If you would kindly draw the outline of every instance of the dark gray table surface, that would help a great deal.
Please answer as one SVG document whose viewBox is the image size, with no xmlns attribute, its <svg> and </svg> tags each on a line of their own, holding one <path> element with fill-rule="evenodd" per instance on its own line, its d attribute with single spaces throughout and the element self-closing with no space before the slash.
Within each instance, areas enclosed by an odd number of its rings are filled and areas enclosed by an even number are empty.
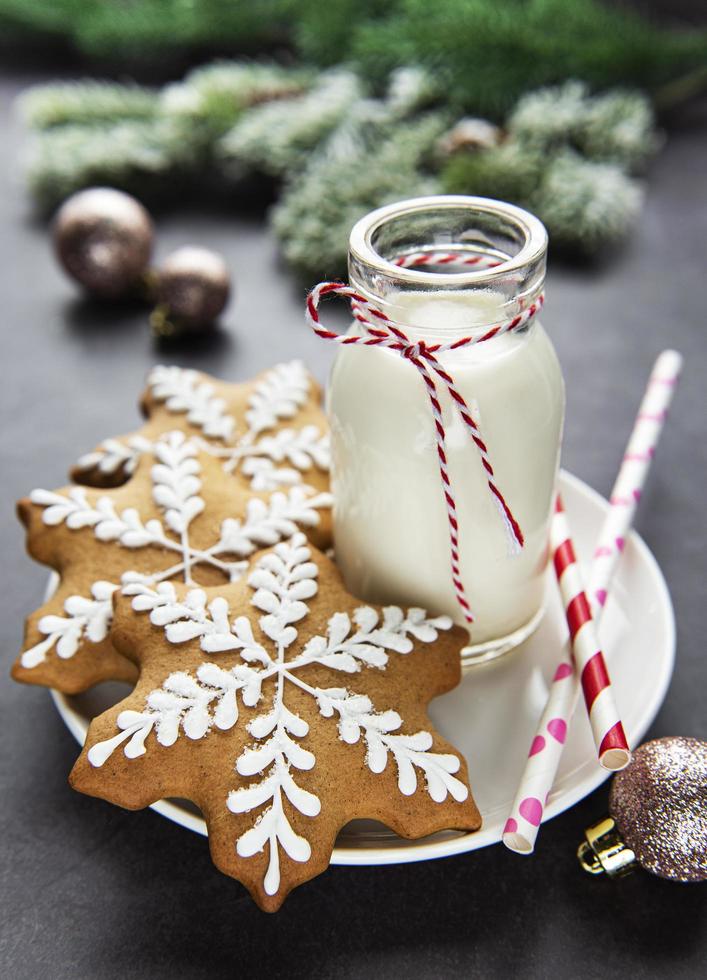
<svg viewBox="0 0 707 980">
<path fill-rule="evenodd" d="M 2 349 L 1 417 L 3 514 L 1 548 L 4 566 L 0 621 L 5 678 L 0 684 L 0 890 L 0 976 L 8 978 L 380 977 L 696 977 L 707 952 L 706 887 L 674 885 L 642 873 L 617 883 L 583 875 L 574 854 L 584 827 L 607 810 L 607 785 L 543 828 L 536 856 L 522 859 L 497 846 L 463 856 L 401 867 L 335 868 L 293 893 L 278 916 L 261 914 L 240 885 L 212 869 L 205 841 L 150 812 L 129 813 L 72 792 L 65 781 L 77 749 L 43 689 L 14 685 L 6 675 L 20 643 L 23 618 L 40 600 L 47 572 L 25 558 L 21 530 L 13 517 L 13 501 L 34 486 L 61 486 L 69 463 L 103 437 L 129 430 L 139 421 L 135 401 L 149 366 L 169 358 L 237 381 L 285 357 L 302 356 L 323 380 L 331 352 L 302 326 L 303 291 L 277 262 L 275 245 L 259 218 L 187 206 L 159 217 L 158 255 L 189 241 L 222 250 L 235 276 L 236 294 L 222 333 L 205 343 L 160 352 L 150 340 L 143 311 L 132 309 L 103 310 L 80 298 L 58 270 L 50 254 L 46 227 L 32 220 L 18 165 L 25 134 L 12 112 L 11 98 L 28 79 L 3 80 L 0 246 Z M 564 466 L 606 495 L 652 360 L 662 347 L 675 346 L 687 356 L 684 377 L 638 517 L 638 527 L 666 573 L 679 625 L 677 667 L 667 698 L 649 734 L 706 736 L 704 603 L 707 566 L 704 520 L 707 455 L 705 451 L 705 389 L 707 370 L 705 174 L 707 170 L 707 132 L 695 127 L 675 133 L 652 169 L 645 212 L 629 245 L 600 271 L 552 267 L 544 320 L 558 349 L 569 387 Z"/>
</svg>

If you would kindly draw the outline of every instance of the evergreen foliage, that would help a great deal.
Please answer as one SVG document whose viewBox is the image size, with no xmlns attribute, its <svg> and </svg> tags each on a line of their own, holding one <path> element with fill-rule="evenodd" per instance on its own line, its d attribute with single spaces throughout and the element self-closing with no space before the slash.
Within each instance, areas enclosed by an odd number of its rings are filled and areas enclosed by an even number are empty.
<svg viewBox="0 0 707 980">
<path fill-rule="evenodd" d="M 586 160 L 571 150 L 567 149 L 560 152 L 549 165 L 537 189 L 530 197 L 527 205 L 543 220 L 548 232 L 552 249 L 568 250 L 594 254 L 622 240 L 637 219 L 643 202 L 643 190 L 640 184 L 631 178 L 616 164 Z"/>
<path fill-rule="evenodd" d="M 274 64 L 251 62 L 229 62 L 223 61 L 204 66 L 188 73 L 183 81 L 167 86 L 162 93 L 161 110 L 164 115 L 182 128 L 186 137 L 208 147 L 231 128 L 246 108 L 270 101 L 300 95 L 313 80 L 313 73 L 304 70 L 283 68 Z"/>
<path fill-rule="evenodd" d="M 272 213 L 272 223 L 286 259 L 306 279 L 345 275 L 349 231 L 354 223 L 372 209 L 402 198 L 441 192 L 440 184 L 433 169 L 435 149 L 442 134 L 449 124 L 450 116 L 436 111 L 415 112 L 424 106 L 429 96 L 429 79 L 419 73 L 399 71 L 394 77 L 386 100 L 360 100 L 312 159 L 302 174 L 290 182 Z"/>
<path fill-rule="evenodd" d="M 640 94 L 621 91 L 591 98 L 585 85 L 572 81 L 563 86 L 543 89 L 523 97 L 509 117 L 504 142 L 487 148 L 462 149 L 453 154 L 443 169 L 442 182 L 449 193 L 475 194 L 509 200 L 531 210 L 546 224 L 553 246 L 591 254 L 625 236 L 639 213 L 644 194 L 639 183 L 629 175 L 640 170 L 659 145 L 649 104 Z"/>
<path fill-rule="evenodd" d="M 173 0 L 0 0 L 0 25 L 64 37 L 91 54 L 125 59 L 212 49 L 242 53 L 294 51 L 301 59 L 322 66 L 354 61 L 364 77 L 382 84 L 394 67 L 417 63 L 445 76 L 448 102 L 458 112 L 474 112 L 501 119 L 525 91 L 573 78 L 584 78 L 594 91 L 624 85 L 651 92 L 704 67 L 707 57 L 707 31 L 669 29 L 655 26 L 636 13 L 607 0 L 429 0 L 338 0 L 329 4 L 311 0 L 201 0 L 197 3 Z"/>
<path fill-rule="evenodd" d="M 449 193 L 470 194 L 518 203 L 527 202 L 540 181 L 545 163 L 542 153 L 515 140 L 508 140 L 497 146 L 470 151 L 460 151 L 452 155 L 443 170 L 442 179 L 445 190 Z"/>
<path fill-rule="evenodd" d="M 364 73 L 372 77 L 382 77 L 398 63 L 416 63 L 433 66 L 447 78 L 449 103 L 459 111 L 470 111 L 500 119 L 527 90 L 579 77 L 595 89 L 626 85 L 652 92 L 673 78 L 704 65 L 707 56 L 707 31 L 679 32 L 656 28 L 636 14 L 599 0 L 434 0 L 398 0 L 388 6 L 388 14 L 380 20 L 363 22 L 354 35 L 353 52 Z"/>
<path fill-rule="evenodd" d="M 300 170 L 306 163 L 310 153 L 347 114 L 354 102 L 363 97 L 362 86 L 356 74 L 346 69 L 323 73 L 318 82 L 307 92 L 296 98 L 268 102 L 245 113 L 232 129 L 222 137 L 216 150 L 225 170 L 236 177 L 248 171 L 255 171 L 278 177 Z"/>
<path fill-rule="evenodd" d="M 501 119 L 525 91 L 577 77 L 585 79 L 594 90 L 627 85 L 651 92 L 704 67 L 707 57 L 707 31 L 669 29 L 655 26 L 641 16 L 607 0 L 429 0 L 338 0 L 329 4 L 316 0 L 138 0 L 132 3 L 115 0 L 0 0 L 0 24 L 6 33 L 12 27 L 67 38 L 91 54 L 123 59 L 149 58 L 211 50 L 250 53 L 294 51 L 300 58 L 322 66 L 355 61 L 363 76 L 382 85 L 392 68 L 417 63 L 445 76 L 449 103 L 459 113 L 470 111 Z"/>
<path fill-rule="evenodd" d="M 50 209 L 77 190 L 94 185 L 108 185 L 135 193 L 146 199 L 156 195 L 159 179 L 169 175 L 172 180 L 187 163 L 182 159 L 186 149 L 178 131 L 168 120 L 127 119 L 99 128 L 71 124 L 50 129 L 38 134 L 27 169 L 27 179 L 31 192 L 42 208 Z"/>
<path fill-rule="evenodd" d="M 199 179 L 208 173 L 217 140 L 231 129 L 243 111 L 271 99 L 290 98 L 303 92 L 313 79 L 312 73 L 268 64 L 219 62 L 190 72 L 182 82 L 169 85 L 159 92 L 133 86 L 95 82 L 65 83 L 32 87 L 20 97 L 20 109 L 36 133 L 28 167 L 28 179 L 31 191 L 43 209 L 53 208 L 69 194 L 94 183 L 109 184 L 149 198 L 158 191 L 159 178 Z"/>
<path fill-rule="evenodd" d="M 42 206 L 52 207 L 76 189 L 105 183 L 132 191 L 148 201 L 169 188 L 208 183 L 215 176 L 234 185 L 248 173 L 264 174 L 283 181 L 283 194 L 271 217 L 286 259 L 305 276 L 344 274 L 348 230 L 365 211 L 398 198 L 440 191 L 488 196 L 513 201 L 536 212 L 548 225 L 554 245 L 592 252 L 626 234 L 640 207 L 642 189 L 630 175 L 640 170 L 658 146 L 649 103 L 637 93 L 618 91 L 592 97 L 586 85 L 574 82 L 522 96 L 501 132 L 484 122 L 465 120 L 450 130 L 455 118 L 445 104 L 438 76 L 417 68 L 395 70 L 384 99 L 371 98 L 358 74 L 344 68 L 316 74 L 261 64 L 223 62 L 197 70 L 160 92 L 86 82 L 37 88 L 23 95 L 22 108 L 37 131 L 29 175 L 31 189 Z"/>
<path fill-rule="evenodd" d="M 20 106 L 23 116 L 31 127 L 40 130 L 68 124 L 83 125 L 115 123 L 125 119 L 152 119 L 158 113 L 159 95 L 152 90 L 134 85 L 118 84 L 88 79 L 84 81 L 67 82 L 32 88 L 20 97 Z"/>
<path fill-rule="evenodd" d="M 70 40 L 82 51 L 98 56 L 147 57 L 155 54 L 176 53 L 207 47 L 253 53 L 288 42 L 291 34 L 289 15 L 297 0 L 199 0 L 193 3 L 182 0 L 140 0 L 130 3 L 118 0 L 0 0 L 0 20 L 6 28 L 13 27 L 28 32 L 48 34 Z"/>
<path fill-rule="evenodd" d="M 513 138 L 544 153 L 563 145 L 571 145 L 584 155 L 592 159 L 614 162 L 632 171 L 640 169 L 659 146 L 652 110 L 645 97 L 636 91 L 617 90 L 591 98 L 587 85 L 573 80 L 560 87 L 548 88 L 529 93 L 520 99 L 507 121 L 507 128 Z"/>
</svg>

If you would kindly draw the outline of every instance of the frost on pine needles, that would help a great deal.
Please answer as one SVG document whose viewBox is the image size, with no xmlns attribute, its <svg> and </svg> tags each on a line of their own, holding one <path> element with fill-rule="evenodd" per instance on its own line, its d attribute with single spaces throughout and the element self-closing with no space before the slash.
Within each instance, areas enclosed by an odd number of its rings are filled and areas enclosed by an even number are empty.
<svg viewBox="0 0 707 980">
<path fill-rule="evenodd" d="M 643 201 L 642 186 L 615 164 L 585 160 L 571 151 L 565 151 L 552 162 L 532 200 L 532 206 L 542 218 L 548 230 L 551 242 L 563 246 L 579 246 L 586 252 L 598 252 L 602 246 L 622 240 L 639 215 Z M 578 229 L 581 229 L 581 239 L 578 243 Z"/>
<path fill-rule="evenodd" d="M 508 200 L 534 211 L 549 229 L 550 244 L 580 254 L 592 254 L 625 238 L 638 216 L 643 200 L 642 186 L 630 175 L 643 169 L 660 144 L 649 103 L 640 93 L 617 91 L 592 96 L 586 84 L 570 81 L 561 86 L 542 89 L 522 96 L 508 120 L 505 140 L 496 146 L 454 152 L 444 166 L 443 181 L 447 192 L 477 194 Z"/>
<path fill-rule="evenodd" d="M 18 102 L 21 113 L 31 127 L 41 129 L 68 124 L 80 125 L 115 122 L 126 119 L 153 119 L 157 113 L 159 97 L 156 91 L 131 84 L 123 84 L 88 80 L 33 86 L 21 95 Z"/>
<path fill-rule="evenodd" d="M 340 122 L 354 101 L 362 97 L 362 87 L 356 75 L 352 71 L 339 70 L 322 74 L 317 83 L 311 90 L 296 98 L 266 103 L 248 110 L 230 131 L 223 136 L 218 145 L 216 152 L 224 168 L 237 176 L 251 170 L 277 177 L 300 170 L 306 163 L 310 153 Z"/>
<path fill-rule="evenodd" d="M 402 198 L 439 193 L 440 183 L 423 167 L 445 127 L 446 119 L 436 113 L 388 124 L 378 116 L 375 108 L 360 106 L 358 115 L 353 113 L 332 135 L 328 144 L 312 160 L 302 175 L 289 186 L 272 213 L 272 221 L 286 259 L 304 276 L 315 278 L 342 274 L 345 270 L 348 238 L 351 227 L 371 209 Z"/>
<path fill-rule="evenodd" d="M 658 148 L 660 142 L 655 130 L 655 121 L 649 101 L 640 92 L 617 90 L 599 95 L 591 95 L 587 86 L 580 82 L 572 81 L 560 86 L 537 90 L 522 97 L 509 117 L 507 125 L 510 137 L 529 147 L 535 146 L 544 151 L 559 147 L 573 147 L 590 159 L 615 163 L 630 171 L 640 169 Z"/>
</svg>

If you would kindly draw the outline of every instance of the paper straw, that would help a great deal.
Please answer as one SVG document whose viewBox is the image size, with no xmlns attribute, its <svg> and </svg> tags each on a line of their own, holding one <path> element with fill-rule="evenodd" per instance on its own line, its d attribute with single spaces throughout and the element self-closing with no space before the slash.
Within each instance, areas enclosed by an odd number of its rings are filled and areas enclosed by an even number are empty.
<svg viewBox="0 0 707 980">
<path fill-rule="evenodd" d="M 578 674 L 600 763 L 606 768 L 615 771 L 625 768 L 631 760 L 631 754 L 614 698 L 611 682 L 599 641 L 590 605 L 585 593 L 582 573 L 577 559 L 566 514 L 559 493 L 551 528 L 551 543 L 553 562 L 569 628 L 573 663 Z"/>
<path fill-rule="evenodd" d="M 680 375 L 683 361 L 682 356 L 674 350 L 666 350 L 659 355 L 655 363 L 634 424 L 610 498 L 610 507 L 601 530 L 594 554 L 590 578 L 592 602 L 598 608 L 603 608 L 607 598 L 608 588 L 625 545 L 625 537 L 632 525 L 636 509 L 641 497 L 643 488 Z"/>
<path fill-rule="evenodd" d="M 613 575 L 622 552 L 655 451 L 682 366 L 682 358 L 677 352 L 669 350 L 662 353 L 656 361 L 637 415 L 610 498 L 610 507 L 600 532 L 589 579 L 589 591 L 597 620 L 601 617 Z M 529 854 L 533 851 L 545 805 L 556 776 L 568 729 L 580 691 L 568 643 L 555 672 L 549 693 L 502 837 L 504 844 L 516 853 Z"/>
</svg>

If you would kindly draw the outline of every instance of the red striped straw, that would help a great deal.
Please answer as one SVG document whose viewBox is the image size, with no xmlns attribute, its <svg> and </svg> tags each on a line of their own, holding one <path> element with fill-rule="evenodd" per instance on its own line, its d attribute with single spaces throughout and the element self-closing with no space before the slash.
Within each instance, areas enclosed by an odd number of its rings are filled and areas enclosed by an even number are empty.
<svg viewBox="0 0 707 980">
<path fill-rule="evenodd" d="M 542 294 L 526 308 L 512 318 L 491 327 L 479 336 L 467 336 L 446 344 L 410 340 L 402 325 L 394 322 L 350 286 L 335 282 L 323 282 L 312 288 L 307 298 L 305 317 L 316 336 L 345 346 L 382 347 L 392 351 L 408 361 L 417 369 L 425 386 L 434 423 L 438 467 L 447 514 L 450 549 L 450 572 L 457 602 L 467 623 L 473 623 L 474 618 L 461 576 L 459 545 L 459 526 L 455 491 L 450 478 L 447 458 L 446 431 L 437 383 L 441 382 L 479 454 L 485 471 L 487 485 L 505 526 L 511 551 L 518 551 L 524 544 L 523 533 L 497 482 L 489 451 L 479 427 L 453 378 L 443 367 L 439 357 L 447 352 L 483 343 L 503 334 L 521 330 L 541 309 L 543 302 Z M 322 299 L 334 295 L 345 297 L 350 301 L 353 315 L 363 329 L 363 333 L 338 335 L 322 326 L 319 314 L 319 306 Z M 429 264 L 446 264 L 475 265 L 483 259 L 485 267 L 501 264 L 495 260 L 463 253 L 419 252 L 400 256 L 395 263 L 402 267 L 413 267 Z"/>
<path fill-rule="evenodd" d="M 550 538 L 553 563 L 565 610 L 573 659 L 580 676 L 580 682 L 600 762 L 605 768 L 616 771 L 625 767 L 631 761 L 631 754 L 614 698 L 609 675 L 598 639 L 590 605 L 584 590 L 583 578 L 572 541 L 570 528 L 559 493 L 550 531 Z"/>
<path fill-rule="evenodd" d="M 589 590 L 597 622 L 603 613 L 613 576 L 622 553 L 680 374 L 683 359 L 677 352 L 669 350 L 662 353 L 655 362 L 622 462 L 610 499 L 610 506 L 599 535 L 590 574 Z M 571 720 L 581 688 L 568 644 L 554 673 L 546 704 L 541 716 L 503 835 L 503 844 L 517 853 L 528 854 L 533 852 L 544 809 L 556 776 Z"/>
</svg>

